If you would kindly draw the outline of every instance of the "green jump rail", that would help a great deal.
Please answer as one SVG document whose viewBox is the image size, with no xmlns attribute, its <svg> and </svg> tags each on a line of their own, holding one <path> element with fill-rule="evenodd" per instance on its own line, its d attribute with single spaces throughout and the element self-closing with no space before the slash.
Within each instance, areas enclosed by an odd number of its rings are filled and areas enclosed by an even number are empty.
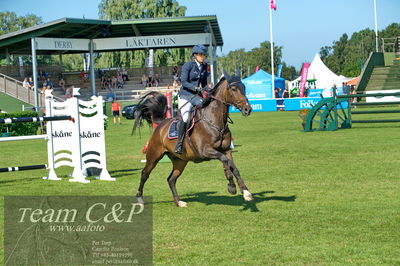
<svg viewBox="0 0 400 266">
<path fill-rule="evenodd" d="M 349 99 L 355 98 L 372 97 L 376 97 L 378 98 L 388 96 L 400 97 L 400 92 L 392 93 L 373 93 L 369 94 L 363 93 L 362 94 L 342 95 L 338 96 L 334 90 L 334 96 L 329 98 L 324 98 L 313 107 L 307 117 L 304 127 L 304 132 L 321 131 L 333 131 L 342 128 L 351 128 L 353 123 L 396 123 L 400 122 L 400 119 L 364 120 L 352 120 L 351 114 L 369 114 L 392 113 L 400 113 L 400 110 L 384 110 L 358 111 L 351 111 L 352 106 L 371 106 L 394 105 L 400 105 L 400 101 L 396 102 L 366 102 L 352 103 Z M 347 101 L 347 110 L 344 109 L 342 103 Z M 315 120 L 319 117 L 319 121 Z"/>
</svg>

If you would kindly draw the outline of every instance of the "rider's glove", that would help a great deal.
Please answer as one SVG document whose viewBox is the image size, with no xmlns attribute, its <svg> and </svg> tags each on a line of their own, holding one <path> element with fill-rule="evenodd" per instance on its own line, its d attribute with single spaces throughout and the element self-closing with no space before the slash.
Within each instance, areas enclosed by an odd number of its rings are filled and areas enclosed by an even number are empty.
<svg viewBox="0 0 400 266">
<path fill-rule="evenodd" d="M 207 90 L 203 90 L 202 93 L 202 98 L 205 99 L 206 99 L 208 95 L 208 91 Z"/>
</svg>

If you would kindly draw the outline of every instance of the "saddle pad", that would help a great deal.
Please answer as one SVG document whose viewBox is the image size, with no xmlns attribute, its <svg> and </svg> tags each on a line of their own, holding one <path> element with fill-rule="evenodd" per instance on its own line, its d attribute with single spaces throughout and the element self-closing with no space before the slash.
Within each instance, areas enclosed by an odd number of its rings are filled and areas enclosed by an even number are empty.
<svg viewBox="0 0 400 266">
<path fill-rule="evenodd" d="M 174 120 L 170 125 L 168 131 L 168 139 L 177 139 L 178 137 L 178 127 L 177 129 L 178 122 L 181 120 Z M 186 134 L 190 134 L 188 133 L 193 129 L 194 125 L 194 120 L 193 118 L 190 124 L 190 127 L 187 129 Z"/>
<path fill-rule="evenodd" d="M 174 139 L 178 138 L 178 132 L 177 128 L 178 120 L 174 120 L 170 125 L 168 131 L 168 138 L 170 139 Z"/>
</svg>

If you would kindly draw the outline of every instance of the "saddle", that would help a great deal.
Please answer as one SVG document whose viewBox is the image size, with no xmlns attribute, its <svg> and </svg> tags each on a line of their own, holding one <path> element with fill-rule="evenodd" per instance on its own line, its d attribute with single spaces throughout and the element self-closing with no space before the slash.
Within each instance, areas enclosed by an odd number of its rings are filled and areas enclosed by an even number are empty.
<svg viewBox="0 0 400 266">
<path fill-rule="evenodd" d="M 179 116 L 175 117 L 169 127 L 168 132 L 168 139 L 177 139 L 178 137 L 178 123 L 180 123 L 182 122 L 182 118 L 179 114 Z M 195 123 L 196 123 L 195 119 L 196 113 L 199 108 L 200 107 L 195 106 L 194 105 L 189 113 L 188 123 L 186 127 L 185 133 L 186 135 L 190 135 L 190 133 L 194 127 Z"/>
</svg>

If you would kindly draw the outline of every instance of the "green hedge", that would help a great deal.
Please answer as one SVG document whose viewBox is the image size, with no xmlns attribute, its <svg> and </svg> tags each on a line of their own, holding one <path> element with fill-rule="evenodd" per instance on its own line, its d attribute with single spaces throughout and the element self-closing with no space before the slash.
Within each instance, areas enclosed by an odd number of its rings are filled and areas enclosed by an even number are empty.
<svg viewBox="0 0 400 266">
<path fill-rule="evenodd" d="M 0 132 L 3 133 L 7 132 L 7 127 L 10 134 L 12 136 L 16 136 L 35 135 L 37 132 L 40 125 L 40 124 L 36 122 L 37 123 L 31 122 L 33 123 L 26 123 L 4 124 L 0 124 Z M 25 111 L 10 113 L 0 113 L 0 118 L 5 119 L 5 118 L 32 117 L 37 117 L 38 113 L 34 111 L 28 110 L 29 111 Z"/>
</svg>

